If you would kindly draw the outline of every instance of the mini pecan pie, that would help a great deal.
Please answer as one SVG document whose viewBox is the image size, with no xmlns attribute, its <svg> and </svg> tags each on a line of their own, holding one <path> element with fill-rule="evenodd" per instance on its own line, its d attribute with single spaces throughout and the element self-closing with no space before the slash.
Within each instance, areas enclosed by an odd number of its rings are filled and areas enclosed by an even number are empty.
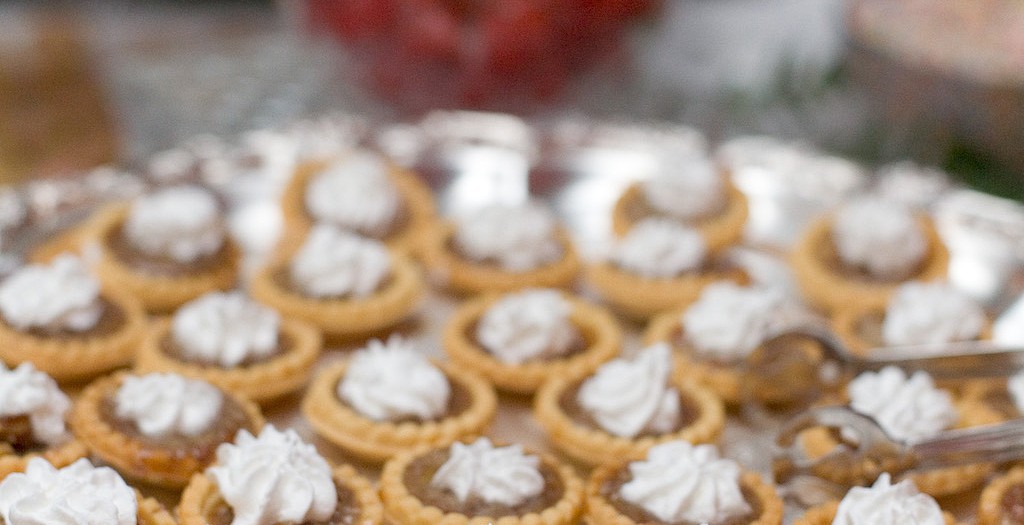
<svg viewBox="0 0 1024 525">
<path fill-rule="evenodd" d="M 422 276 L 409 257 L 389 250 L 378 241 L 322 224 L 314 227 L 295 254 L 285 252 L 276 261 L 256 272 L 248 288 L 254 298 L 274 308 L 286 318 L 300 319 L 318 328 L 329 341 L 345 340 L 382 330 L 397 324 L 411 315 L 417 306 L 425 287 Z"/>
<path fill-rule="evenodd" d="M 92 230 L 89 240 L 99 247 L 99 259 L 96 265 L 97 274 L 109 286 L 124 290 L 137 297 L 150 313 L 166 313 L 207 292 L 231 288 L 235 283 L 240 252 L 227 236 L 219 205 L 213 196 L 196 187 L 185 186 L 168 188 L 137 200 L 130 206 L 118 205 L 100 211 L 98 216 L 90 222 Z"/>
<path fill-rule="evenodd" d="M 827 312 L 855 305 L 885 306 L 897 285 L 908 280 L 930 281 L 944 279 L 947 273 L 949 254 L 932 220 L 925 216 L 915 216 L 896 203 L 864 199 L 849 204 L 835 214 L 818 219 L 807 228 L 792 250 L 790 260 L 797 283 L 806 300 L 812 305 Z"/>
<path fill-rule="evenodd" d="M 819 525 L 863 523 L 914 523 L 918 525 L 955 525 L 956 522 L 952 515 L 941 510 L 938 504 L 930 495 L 919 493 L 911 480 L 904 480 L 896 484 L 891 484 L 889 473 L 882 473 L 871 488 L 863 487 L 853 487 L 841 501 L 833 501 L 810 508 L 793 523 L 797 525 Z M 1000 521 L 993 521 L 993 525 L 1007 523 Z M 982 525 L 988 524 L 982 520 Z"/>
<path fill-rule="evenodd" d="M 300 388 L 306 383 L 322 347 L 321 336 L 316 329 L 299 320 L 279 318 L 276 312 L 237 293 L 226 294 L 214 293 L 199 298 L 184 306 L 170 319 L 161 319 L 154 322 L 139 351 L 136 367 L 140 372 L 166 371 L 201 379 L 239 393 L 260 403 L 272 400 Z"/>
<path fill-rule="evenodd" d="M 420 238 L 435 221 L 433 195 L 416 174 L 400 167 L 376 153 L 365 150 L 356 150 L 329 162 L 309 162 L 300 164 L 283 195 L 282 204 L 285 221 L 285 241 L 303 238 L 315 223 L 324 222 L 380 240 L 393 249 L 408 254 L 415 254 Z"/>
<path fill-rule="evenodd" d="M 595 465 L 606 462 L 608 458 L 637 458 L 657 444 L 674 440 L 685 440 L 696 444 L 715 441 L 724 427 L 725 415 L 721 400 L 708 390 L 689 381 L 672 377 L 673 358 L 667 345 L 655 345 L 644 350 L 631 359 L 620 358 L 603 365 L 594 373 L 554 376 L 539 390 L 535 400 L 535 415 L 555 446 L 567 455 L 585 464 Z"/>
<path fill-rule="evenodd" d="M 285 523 L 301 523 L 305 525 L 380 525 L 384 519 L 380 501 L 372 485 L 347 465 L 332 469 L 311 444 L 303 443 L 291 429 L 281 432 L 269 424 L 256 438 L 247 432 L 240 433 L 235 442 L 222 445 L 217 452 L 217 462 L 203 474 L 194 476 L 182 494 L 177 513 L 180 525 L 275 525 Z"/>
<path fill-rule="evenodd" d="M 444 329 L 443 344 L 445 352 L 455 365 L 483 376 L 501 390 L 524 394 L 531 394 L 549 377 L 588 373 L 618 353 L 621 342 L 621 332 L 612 316 L 599 307 L 563 293 L 546 290 L 540 291 L 526 291 L 516 294 L 483 296 L 464 303 L 449 319 Z M 538 297 L 536 292 L 541 292 L 545 297 Z"/>
<path fill-rule="evenodd" d="M 559 225 L 552 213 L 539 203 L 530 202 L 514 206 L 492 205 L 435 227 L 424 238 L 422 257 L 430 276 L 447 288 L 460 294 L 473 294 L 490 291 L 501 292 L 532 287 L 566 288 L 573 283 L 579 268 L 579 260 L 568 233 Z"/>
<path fill-rule="evenodd" d="M 612 227 L 616 236 L 625 236 L 635 224 L 652 217 L 669 219 L 696 228 L 705 240 L 709 251 L 718 252 L 738 242 L 742 236 L 748 213 L 746 197 L 704 156 L 691 155 L 687 156 L 671 156 L 665 160 L 664 172 L 643 181 L 630 185 L 616 202 L 612 212 Z"/>
<path fill-rule="evenodd" d="M 364 460 L 381 462 L 397 453 L 424 445 L 441 446 L 482 433 L 494 417 L 497 403 L 492 387 L 480 378 L 443 363 L 433 364 L 399 337 L 393 335 L 385 344 L 373 339 L 366 348 L 355 353 L 348 362 L 337 363 L 321 372 L 308 391 L 302 403 L 302 411 L 318 434 Z"/>
<path fill-rule="evenodd" d="M 743 470 L 733 461 L 719 458 L 713 445 L 694 446 L 684 441 L 669 441 L 654 447 L 638 461 L 624 462 L 616 460 L 597 469 L 591 476 L 586 488 L 587 517 L 591 525 L 669 525 L 698 523 L 710 525 L 782 525 L 783 504 L 772 485 L 763 481 L 757 473 Z"/>
<path fill-rule="evenodd" d="M 728 266 L 709 255 L 706 243 L 697 230 L 666 219 L 648 218 L 636 224 L 614 247 L 608 260 L 591 266 L 588 270 L 588 279 L 605 301 L 618 311 L 633 319 L 646 319 L 656 314 L 693 301 L 699 296 L 703 288 L 714 281 L 724 279 L 746 282 L 748 276 L 742 270 Z"/>
<path fill-rule="evenodd" d="M 264 424 L 258 406 L 244 397 L 201 381 L 173 374 L 154 374 L 140 375 L 117 374 L 94 382 L 81 394 L 69 419 L 74 431 L 96 457 L 113 466 L 126 476 L 157 485 L 179 488 L 185 486 L 193 474 L 199 472 L 213 461 L 216 448 L 222 443 L 230 441 L 239 430 L 256 431 Z"/>
<path fill-rule="evenodd" d="M 0 284 L 0 359 L 11 365 L 29 362 L 58 381 L 73 381 L 86 379 L 130 363 L 145 332 L 146 318 L 142 307 L 134 297 L 113 289 L 101 289 L 98 281 L 89 274 L 82 263 L 69 255 L 63 255 L 48 265 L 31 265 L 21 268 Z"/>
<path fill-rule="evenodd" d="M 496 447 L 485 437 L 469 444 L 457 442 L 448 447 L 423 448 L 396 456 L 385 464 L 380 483 L 380 493 L 387 519 L 396 525 L 417 525 L 431 523 L 462 525 L 487 522 L 514 525 L 542 522 L 547 525 L 567 525 L 577 523 L 583 508 L 583 485 L 570 467 L 559 464 L 552 456 L 525 454 L 519 445 Z"/>
<path fill-rule="evenodd" d="M 85 445 L 71 434 L 66 427 L 65 417 L 72 404 L 52 378 L 41 372 L 36 371 L 31 363 L 24 363 L 10 371 L 0 363 L 0 479 L 13 472 L 22 472 L 33 457 L 42 457 L 56 467 L 63 467 L 88 454 Z"/>
<path fill-rule="evenodd" d="M 983 490 L 978 503 L 977 517 L 979 525 L 1015 525 L 1024 524 L 1024 468 L 1017 467 L 989 482 Z"/>
</svg>

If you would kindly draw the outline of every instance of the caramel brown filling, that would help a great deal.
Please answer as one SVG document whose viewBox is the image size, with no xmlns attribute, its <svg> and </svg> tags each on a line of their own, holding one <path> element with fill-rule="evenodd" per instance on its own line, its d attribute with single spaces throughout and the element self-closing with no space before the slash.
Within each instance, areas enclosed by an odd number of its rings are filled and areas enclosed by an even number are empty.
<svg viewBox="0 0 1024 525">
<path fill-rule="evenodd" d="M 415 415 L 410 415 L 394 420 L 390 420 L 391 423 L 398 424 L 408 422 L 421 423 L 427 421 L 438 421 L 442 419 L 458 416 L 470 408 L 472 404 L 473 400 L 468 388 L 463 385 L 458 381 L 446 375 L 450 388 L 450 393 L 447 406 L 445 412 L 437 417 L 429 420 L 425 420 Z M 337 398 L 340 403 L 359 413 L 359 411 L 340 398 L 341 397 Z M 337 391 L 337 384 L 334 389 Z"/>
<path fill-rule="evenodd" d="M 204 359 L 187 355 L 181 345 L 175 341 L 172 332 L 168 331 L 160 340 L 159 345 L 161 350 L 165 355 L 182 362 L 192 363 L 206 367 L 225 368 L 219 361 Z M 263 356 L 249 355 L 233 368 L 249 366 L 269 361 L 291 350 L 294 346 L 294 340 L 285 332 L 279 332 L 277 346 L 272 352 Z"/>
<path fill-rule="evenodd" d="M 581 406 L 578 401 L 578 393 L 582 385 L 582 381 L 566 389 L 559 398 L 559 405 L 562 411 L 576 424 L 595 429 L 603 429 L 587 409 Z M 679 396 L 679 413 L 676 421 L 671 430 L 663 433 L 656 433 L 646 429 L 642 430 L 635 438 L 651 437 L 679 431 L 694 423 L 700 415 L 699 408 L 680 391 Z"/>
<path fill-rule="evenodd" d="M 483 516 L 497 518 L 508 516 L 521 516 L 531 513 L 539 513 L 555 505 L 564 496 L 564 485 L 556 469 L 542 460 L 539 469 L 544 481 L 544 489 L 538 494 L 514 506 L 486 501 L 476 496 L 471 496 L 465 502 L 461 501 L 449 490 L 431 485 L 431 481 L 436 472 L 449 458 L 449 449 L 442 449 L 428 452 L 412 461 L 405 469 L 403 481 L 408 491 L 425 505 L 432 505 L 447 513 L 460 513 L 470 517 Z"/>
<path fill-rule="evenodd" d="M 903 274 L 891 276 L 879 276 L 872 273 L 860 265 L 849 265 L 841 259 L 832 236 L 828 235 L 825 239 L 814 247 L 814 255 L 823 265 L 834 273 L 852 281 L 870 284 L 875 283 L 886 283 L 893 284 L 901 282 L 919 273 L 924 265 L 928 257 L 928 251 L 919 263 Z"/>
<path fill-rule="evenodd" d="M 625 500 L 621 495 L 621 487 L 632 480 L 632 475 L 627 466 L 622 468 L 613 476 L 604 482 L 600 489 L 600 494 L 622 514 L 630 518 L 636 523 L 666 525 L 748 525 L 762 514 L 763 510 L 760 500 L 749 488 L 741 484 L 741 492 L 751 511 L 743 515 L 724 521 L 704 524 L 688 521 L 677 521 L 667 522 L 659 519 L 641 506 Z"/>
<path fill-rule="evenodd" d="M 202 463 L 207 464 L 213 461 L 218 446 L 223 443 L 232 441 L 239 430 L 244 428 L 252 432 L 256 431 L 246 412 L 242 406 L 229 396 L 224 396 L 222 406 L 212 424 L 203 432 L 195 436 L 187 436 L 176 434 L 151 438 L 141 432 L 134 421 L 121 418 L 116 415 L 116 403 L 111 394 L 103 398 L 99 411 L 102 420 L 118 432 L 130 437 L 141 444 L 140 456 L 153 456 L 164 455 L 180 458 L 191 457 Z"/>
<path fill-rule="evenodd" d="M 337 494 L 337 505 L 335 511 L 326 521 L 306 521 L 296 524 L 290 522 L 281 525 L 359 525 L 358 520 L 361 514 L 361 509 L 354 492 L 345 486 L 335 483 Z M 207 517 L 208 525 L 231 525 L 234 518 L 233 510 L 223 499 L 219 499 L 218 503 L 214 506 Z"/>
<path fill-rule="evenodd" d="M 122 309 L 101 296 L 97 299 L 102 309 L 100 317 L 92 328 L 82 331 L 76 331 L 62 328 L 34 327 L 24 331 L 24 332 L 40 338 L 45 338 L 66 340 L 96 336 L 104 336 L 116 333 L 126 325 L 127 317 Z"/>
<path fill-rule="evenodd" d="M 13 416 L 0 417 L 0 454 L 25 454 L 31 452 L 37 452 L 45 448 L 45 444 L 38 442 L 34 437 L 31 421 L 29 415 L 17 415 Z"/>
<path fill-rule="evenodd" d="M 117 260 L 137 271 L 148 275 L 174 277 L 180 277 L 210 272 L 219 267 L 228 256 L 229 247 L 226 238 L 219 250 L 209 255 L 202 256 L 191 262 L 183 263 L 166 256 L 156 256 L 148 254 L 136 248 L 124 234 L 122 228 L 113 228 L 107 235 L 105 241 L 107 247 Z"/>
<path fill-rule="evenodd" d="M 1024 483 L 1014 483 L 1007 487 L 1000 501 L 1002 509 L 1002 524 L 1009 525 L 1024 524 Z"/>
</svg>

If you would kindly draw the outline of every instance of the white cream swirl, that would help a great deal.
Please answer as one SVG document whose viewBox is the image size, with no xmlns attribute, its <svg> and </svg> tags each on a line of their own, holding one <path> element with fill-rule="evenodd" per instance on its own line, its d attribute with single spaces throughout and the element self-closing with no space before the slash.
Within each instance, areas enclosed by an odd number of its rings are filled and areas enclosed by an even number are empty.
<svg viewBox="0 0 1024 525">
<path fill-rule="evenodd" d="M 305 205 L 310 214 L 318 221 L 330 223 L 346 229 L 358 231 L 368 235 L 382 235 L 398 214 L 401 203 L 399 193 L 389 177 L 389 166 L 381 156 L 368 150 L 360 150 L 344 156 L 313 177 L 306 188 Z"/>
<path fill-rule="evenodd" d="M 515 506 L 543 491 L 545 483 L 539 469 L 541 460 L 536 456 L 525 454 L 520 445 L 496 447 L 484 436 L 469 444 L 457 442 L 450 447 L 448 460 L 436 471 L 430 482 L 431 486 L 450 491 L 461 503 L 472 497 L 491 503 Z"/>
<path fill-rule="evenodd" d="M 160 190 L 137 199 L 132 205 L 123 229 L 125 236 L 136 249 L 150 256 L 167 257 L 179 263 L 189 263 L 217 252 L 225 242 L 225 227 L 216 198 L 207 191 L 195 186 L 177 186 Z"/>
<path fill-rule="evenodd" d="M 847 387 L 851 406 L 856 411 L 874 418 L 888 435 L 897 440 L 910 443 L 931 437 L 954 424 L 959 416 L 949 393 L 935 387 L 932 379 L 926 372 L 918 371 L 908 378 L 903 370 L 890 366 L 876 372 L 865 372 L 856 377 Z"/>
<path fill-rule="evenodd" d="M 537 289 L 524 291 L 507 295 L 490 307 L 482 316 L 477 326 L 476 339 L 487 351 L 504 363 L 520 364 L 530 360 L 556 358 L 563 355 L 571 349 L 573 342 L 579 338 L 579 334 L 569 319 L 573 307 L 558 291 Z"/>
<path fill-rule="evenodd" d="M 602 365 L 593 376 L 582 382 L 577 395 L 577 401 L 604 430 L 617 436 L 634 437 L 646 430 L 655 433 L 669 432 L 676 426 L 679 416 L 679 392 L 668 383 L 672 366 L 671 351 L 667 344 L 659 343 L 644 349 L 632 359 L 616 359 Z"/>
<path fill-rule="evenodd" d="M 79 259 L 70 255 L 61 255 L 48 265 L 33 264 L 22 267 L 0 284 L 0 309 L 7 324 L 20 330 L 39 328 L 46 330 L 84 332 L 95 326 L 103 312 L 103 304 L 99 301 L 100 283 Z"/>
<path fill-rule="evenodd" d="M 652 447 L 648 452 L 645 460 L 632 462 L 628 467 L 633 479 L 621 486 L 619 494 L 625 500 L 641 507 L 664 522 L 720 523 L 749 514 L 752 510 L 744 498 L 740 486 L 741 468 L 736 462 L 719 457 L 715 445 L 693 445 L 684 441 L 671 441 Z"/>
<path fill-rule="evenodd" d="M 888 345 L 936 344 L 975 339 L 980 335 L 985 325 L 986 317 L 981 306 L 965 294 L 945 283 L 908 282 L 898 287 L 888 304 L 882 327 L 883 341 Z"/>
<path fill-rule="evenodd" d="M 377 241 L 326 225 L 317 225 L 311 231 L 304 244 L 292 261 L 290 267 L 291 280 L 304 293 L 314 298 L 348 297 L 362 298 L 373 294 L 389 274 L 391 267 L 391 256 L 385 245 Z"/>
<path fill-rule="evenodd" d="M 706 358 L 724 361 L 737 361 L 746 358 L 775 326 L 796 314 L 800 309 L 781 289 L 770 287 L 745 287 L 729 282 L 716 282 L 706 287 L 702 292 L 700 298 L 685 311 L 680 320 L 686 338 L 693 345 L 695 354 Z"/>
<path fill-rule="evenodd" d="M 10 371 L 0 362 L 0 417 L 28 416 L 34 440 L 50 446 L 58 445 L 69 440 L 71 436 L 65 425 L 65 415 L 71 406 L 71 401 L 59 388 L 55 381 L 45 373 L 36 370 L 33 364 L 25 362 Z"/>
<path fill-rule="evenodd" d="M 114 410 L 117 417 L 134 423 L 142 434 L 149 437 L 160 437 L 172 435 L 185 436 L 197 436 L 209 429 L 217 419 L 224 402 L 224 394 L 216 387 L 204 381 L 186 378 L 174 373 L 152 373 L 140 376 L 126 376 L 114 396 Z"/>
<path fill-rule="evenodd" d="M 697 231 L 668 219 L 650 218 L 638 222 L 615 247 L 611 255 L 612 261 L 620 268 L 646 278 L 655 279 L 674 278 L 686 272 L 696 270 L 703 264 L 707 251 L 705 242 Z"/>
<path fill-rule="evenodd" d="M 378 340 L 371 340 L 365 348 L 355 353 L 349 362 L 344 377 L 337 387 L 337 395 L 360 414 L 377 421 L 392 421 L 412 416 L 424 420 L 431 420 L 446 413 L 451 390 L 450 385 L 445 375 L 424 356 L 416 351 L 410 342 L 398 335 L 391 335 L 385 344 Z"/>
<path fill-rule="evenodd" d="M 895 279 L 907 277 L 918 267 L 927 254 L 928 242 L 910 210 L 905 206 L 896 202 L 870 197 L 863 197 L 851 201 L 838 211 L 832 226 L 833 241 L 841 260 L 848 265 L 862 268 L 875 277 Z"/>
<path fill-rule="evenodd" d="M 182 306 L 174 315 L 171 327 L 173 338 L 185 358 L 207 363 L 215 363 L 226 368 L 234 367 L 249 359 L 261 359 L 273 355 L 278 345 L 280 319 L 276 311 L 249 299 L 239 292 L 222 293 L 214 292 L 200 297 Z"/>
<path fill-rule="evenodd" d="M 556 236 L 556 220 L 548 209 L 536 202 L 528 202 L 517 206 L 495 205 L 484 207 L 457 220 L 454 236 L 455 245 L 465 256 L 475 261 L 492 260 L 505 269 L 511 271 L 529 271 L 556 260 L 562 256 L 563 250 Z"/>
<path fill-rule="evenodd" d="M 9 525 L 31 524 L 50 525 L 134 525 L 138 522 L 136 493 L 114 470 L 108 467 L 95 467 L 86 459 L 80 459 L 59 470 L 44 459 L 36 457 L 29 460 L 25 472 L 9 474 L 0 484 L 0 521 Z"/>
<path fill-rule="evenodd" d="M 245 430 L 239 431 L 234 444 L 226 443 L 217 448 L 217 464 L 207 469 L 205 473 L 215 481 L 222 496 L 234 513 L 233 525 L 272 525 L 280 523 L 301 523 L 309 521 L 317 522 L 327 520 L 334 512 L 337 505 L 337 490 L 332 478 L 332 471 L 326 460 L 320 456 L 313 445 L 306 443 L 291 429 L 279 431 L 271 425 L 266 425 L 257 438 Z"/>
<path fill-rule="evenodd" d="M 850 489 L 840 503 L 831 525 L 851 525 L 874 524 L 897 525 L 944 525 L 946 521 L 938 504 L 931 496 L 919 492 L 913 481 L 906 479 L 893 486 L 889 473 L 882 473 L 871 487 L 855 487 Z"/>
<path fill-rule="evenodd" d="M 707 216 L 720 210 L 725 202 L 725 187 L 723 178 L 709 158 L 688 153 L 667 156 L 662 161 L 662 173 L 641 182 L 641 189 L 648 204 L 655 210 L 681 220 L 692 220 Z"/>
</svg>

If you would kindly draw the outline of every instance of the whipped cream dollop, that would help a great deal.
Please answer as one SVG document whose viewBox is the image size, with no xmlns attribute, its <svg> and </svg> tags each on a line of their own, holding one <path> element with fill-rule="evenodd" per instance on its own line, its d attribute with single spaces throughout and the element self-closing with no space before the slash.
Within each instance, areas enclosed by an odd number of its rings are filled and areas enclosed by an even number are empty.
<svg viewBox="0 0 1024 525">
<path fill-rule="evenodd" d="M 936 388 L 931 377 L 923 371 L 916 372 L 908 378 L 905 372 L 897 367 L 889 366 L 877 372 L 865 372 L 856 377 L 847 387 L 851 408 L 863 414 L 873 417 L 890 437 L 904 442 L 911 443 L 934 436 L 953 425 L 958 420 L 958 414 L 947 391 Z"/>
<path fill-rule="evenodd" d="M 636 223 L 614 248 L 611 255 L 611 260 L 622 269 L 646 278 L 654 279 L 675 277 L 686 272 L 696 270 L 704 263 L 707 250 L 706 245 L 702 237 L 696 230 L 671 220 L 658 218 L 649 218 Z"/>
<path fill-rule="evenodd" d="M 935 499 L 928 495 L 921 493 L 909 478 L 893 485 L 889 473 L 882 473 L 871 487 L 855 487 L 850 489 L 840 503 L 831 525 L 872 525 L 876 524 L 897 525 L 945 525 L 945 520 L 942 511 Z"/>
<path fill-rule="evenodd" d="M 1024 371 L 1015 374 L 1007 379 L 1007 390 L 1010 395 L 1010 397 L 1018 411 L 1024 414 Z"/>
<path fill-rule="evenodd" d="M 174 315 L 171 327 L 173 338 L 185 358 L 206 363 L 215 363 L 226 368 L 234 367 L 247 360 L 257 360 L 271 356 L 277 351 L 280 319 L 276 311 L 252 300 L 239 292 L 213 292 L 197 298 L 182 306 Z"/>
<path fill-rule="evenodd" d="M 28 416 L 34 440 L 50 446 L 58 445 L 69 440 L 71 436 L 65 425 L 65 415 L 71 406 L 71 401 L 59 388 L 56 382 L 48 375 L 35 369 L 34 364 L 26 362 L 13 369 L 8 369 L 0 362 L 0 418 L 20 416 Z"/>
<path fill-rule="evenodd" d="M 60 255 L 49 265 L 31 264 L 20 268 L 0 284 L 0 311 L 8 325 L 21 330 L 40 328 L 45 330 L 83 332 L 95 326 L 103 312 L 103 306 L 99 298 L 101 288 L 98 279 L 91 274 L 81 260 L 71 255 Z"/>
<path fill-rule="evenodd" d="M 373 294 L 389 274 L 391 267 L 391 257 L 386 246 L 378 241 L 326 225 L 314 226 L 303 245 L 290 264 L 291 281 L 305 294 L 315 298 L 348 297 L 362 298 Z"/>
<path fill-rule="evenodd" d="M 137 521 L 137 501 L 135 491 L 110 467 L 95 467 L 86 459 L 80 459 L 61 469 L 56 468 L 43 458 L 36 457 L 29 460 L 26 471 L 8 475 L 0 484 L 0 521 L 9 525 L 29 524 L 62 525 L 135 525 Z"/>
<path fill-rule="evenodd" d="M 875 277 L 895 279 L 906 277 L 914 271 L 926 256 L 928 248 L 928 241 L 911 211 L 906 206 L 896 202 L 873 197 L 862 197 L 851 201 L 839 210 L 832 225 L 833 241 L 841 260 L 848 265 L 862 268 Z"/>
<path fill-rule="evenodd" d="M 678 153 L 661 159 L 661 173 L 641 182 L 641 189 L 647 203 L 655 210 L 678 219 L 687 220 L 698 219 L 716 212 L 722 208 L 725 202 L 725 183 L 712 161 L 706 157 Z"/>
<path fill-rule="evenodd" d="M 221 248 L 225 240 L 225 227 L 216 198 L 207 191 L 195 186 L 176 186 L 160 190 L 137 199 L 133 203 L 123 229 L 124 235 L 135 248 L 148 255 L 156 257 L 167 257 L 177 262 L 185 264 L 213 254 Z"/>
<path fill-rule="evenodd" d="M 349 362 L 344 377 L 337 387 L 337 395 L 359 413 L 371 419 L 382 421 L 392 421 L 408 417 L 431 420 L 446 413 L 451 390 L 450 384 L 442 371 L 431 363 L 426 357 L 416 351 L 411 342 L 397 335 L 391 335 L 385 344 L 378 340 L 371 340 L 365 348 L 355 353 Z"/>
<path fill-rule="evenodd" d="M 556 236 L 557 222 L 552 213 L 544 206 L 536 202 L 528 202 L 518 205 L 495 205 L 487 206 L 459 218 L 454 233 L 454 244 L 465 256 L 475 261 L 492 260 L 508 271 L 528 271 L 559 259 L 562 255 L 563 249 Z"/>
<path fill-rule="evenodd" d="M 699 299 L 690 306 L 681 317 L 681 323 L 686 338 L 693 346 L 694 353 L 705 358 L 723 361 L 737 361 L 746 358 L 776 326 L 798 314 L 802 309 L 778 287 L 744 287 L 731 282 L 716 282 L 704 288 Z"/>
<path fill-rule="evenodd" d="M 337 489 L 333 481 L 331 467 L 312 445 L 304 442 L 291 428 L 281 432 L 268 423 L 256 438 L 246 430 L 240 430 L 234 444 L 226 443 L 217 448 L 217 464 L 205 470 L 218 486 L 219 491 L 234 513 L 233 525 L 272 525 L 280 523 L 324 522 L 333 514 L 337 505 Z"/>
<path fill-rule="evenodd" d="M 907 282 L 898 287 L 888 304 L 882 327 L 883 341 L 888 345 L 935 344 L 975 339 L 981 334 L 986 322 L 985 312 L 977 302 L 962 292 L 945 283 Z"/>
<path fill-rule="evenodd" d="M 171 373 L 151 373 L 140 376 L 126 376 L 114 396 L 114 410 L 117 417 L 134 423 L 142 434 L 149 437 L 160 437 L 172 435 L 196 437 L 209 429 L 217 419 L 224 402 L 224 394 L 216 387 L 202 380 L 192 379 Z"/>
<path fill-rule="evenodd" d="M 483 314 L 477 326 L 476 339 L 487 351 L 504 363 L 520 364 L 530 360 L 554 358 L 566 354 L 580 335 L 569 318 L 573 307 L 557 290 L 537 289 L 509 294 L 498 301 Z"/>
<path fill-rule="evenodd" d="M 486 502 L 514 506 L 542 492 L 545 485 L 540 469 L 540 460 L 537 456 L 525 454 L 520 444 L 496 448 L 488 438 L 482 437 L 469 444 L 457 442 L 450 446 L 448 460 L 436 471 L 430 482 L 431 486 L 450 491 L 461 502 L 477 497 Z"/>
<path fill-rule="evenodd" d="M 593 375 L 582 383 L 577 394 L 577 401 L 606 432 L 623 437 L 634 437 L 646 430 L 655 433 L 671 432 L 677 425 L 680 409 L 679 392 L 668 384 L 672 366 L 670 347 L 664 343 L 659 343 L 646 348 L 631 359 L 619 358 L 604 364 Z"/>
<path fill-rule="evenodd" d="M 328 166 L 310 180 L 305 193 L 305 205 L 309 213 L 317 220 L 369 235 L 383 235 L 397 215 L 401 204 L 399 192 L 389 177 L 389 166 L 381 156 L 368 150 L 359 150 L 343 157 Z"/>
<path fill-rule="evenodd" d="M 671 441 L 653 447 L 648 451 L 646 460 L 631 462 L 628 467 L 633 479 L 621 486 L 619 494 L 625 500 L 641 507 L 664 522 L 675 523 L 720 523 L 749 514 L 753 511 L 744 498 L 740 486 L 741 468 L 736 462 L 720 457 L 714 445 L 693 445 L 684 441 Z"/>
</svg>

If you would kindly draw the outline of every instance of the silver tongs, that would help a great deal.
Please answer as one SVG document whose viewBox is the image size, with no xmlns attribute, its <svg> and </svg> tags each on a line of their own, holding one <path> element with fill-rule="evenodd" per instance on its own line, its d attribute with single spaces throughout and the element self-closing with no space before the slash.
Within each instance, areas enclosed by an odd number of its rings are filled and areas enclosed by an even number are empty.
<svg viewBox="0 0 1024 525">
<path fill-rule="evenodd" d="M 840 498 L 850 486 L 871 485 L 883 471 L 896 475 L 912 470 L 925 470 L 978 463 L 996 463 L 1024 458 L 1024 418 L 997 424 L 946 431 L 935 437 L 914 443 L 903 443 L 890 438 L 873 419 L 842 406 L 813 408 L 786 423 L 776 438 L 772 469 L 776 481 L 805 504 L 816 504 L 827 499 Z M 819 427 L 828 430 L 839 443 L 829 454 L 815 458 L 808 457 L 798 438 L 804 431 Z"/>
</svg>

